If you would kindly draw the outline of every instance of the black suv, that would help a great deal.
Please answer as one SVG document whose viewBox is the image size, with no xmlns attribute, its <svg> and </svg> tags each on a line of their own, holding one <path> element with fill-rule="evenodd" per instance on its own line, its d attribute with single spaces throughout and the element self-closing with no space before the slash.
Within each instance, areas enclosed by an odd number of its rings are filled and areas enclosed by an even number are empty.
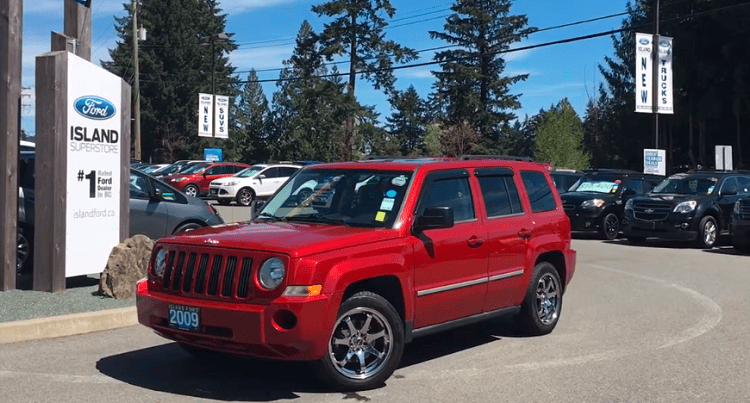
<svg viewBox="0 0 750 403">
<path fill-rule="evenodd" d="M 730 234 L 733 247 L 738 250 L 745 253 L 750 253 L 750 196 L 737 201 L 734 206 L 730 226 Z"/>
<path fill-rule="evenodd" d="M 569 192 L 561 195 L 565 211 L 571 221 L 571 231 L 598 231 L 604 239 L 612 240 L 618 236 L 625 203 L 632 197 L 647 193 L 665 177 L 640 173 L 633 171 L 600 169 L 598 170 L 585 170 L 583 176 L 571 187 Z"/>
<path fill-rule="evenodd" d="M 750 172 L 716 171 L 695 171 L 686 173 L 672 175 L 647 195 L 631 199 L 626 203 L 623 224 L 623 234 L 634 243 L 642 242 L 648 237 L 656 237 L 664 239 L 695 241 L 699 247 L 710 248 L 714 246 L 720 234 L 728 233 L 731 215 L 738 200 L 750 195 Z"/>
<path fill-rule="evenodd" d="M 549 172 L 557 189 L 559 194 L 563 194 L 568 192 L 571 187 L 580 179 L 584 172 L 574 170 L 562 169 L 556 169 Z"/>
</svg>

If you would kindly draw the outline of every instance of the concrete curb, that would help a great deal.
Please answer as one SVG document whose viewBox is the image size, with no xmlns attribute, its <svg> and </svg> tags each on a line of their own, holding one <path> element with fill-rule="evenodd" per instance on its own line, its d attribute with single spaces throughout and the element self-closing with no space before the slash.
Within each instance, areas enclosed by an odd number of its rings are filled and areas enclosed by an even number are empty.
<svg viewBox="0 0 750 403">
<path fill-rule="evenodd" d="M 130 307 L 64 315 L 4 323 L 0 323 L 0 345 L 9 343 L 74 335 L 114 329 L 138 324 L 136 306 Z"/>
</svg>

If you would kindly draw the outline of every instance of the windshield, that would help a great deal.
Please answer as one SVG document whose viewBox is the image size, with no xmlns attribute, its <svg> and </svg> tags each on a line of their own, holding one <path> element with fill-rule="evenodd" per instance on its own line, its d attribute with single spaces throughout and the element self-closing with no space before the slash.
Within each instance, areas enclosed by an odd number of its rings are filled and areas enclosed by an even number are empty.
<svg viewBox="0 0 750 403">
<path fill-rule="evenodd" d="M 714 190 L 718 182 L 718 178 L 706 177 L 701 177 L 678 176 L 674 177 L 671 177 L 663 181 L 652 190 L 652 193 L 668 193 L 673 194 L 696 195 L 711 194 Z"/>
<path fill-rule="evenodd" d="M 620 179 L 597 176 L 583 176 L 571 187 L 569 191 L 600 193 L 605 194 L 616 193 L 622 182 Z"/>
<path fill-rule="evenodd" d="M 264 167 L 257 166 L 253 166 L 253 167 L 246 168 L 240 171 L 236 174 L 233 176 L 238 177 L 253 177 L 259 173 L 260 171 L 264 169 Z"/>
<path fill-rule="evenodd" d="M 289 222 L 306 222 L 369 227 L 392 227 L 399 212 L 411 179 L 412 172 L 341 169 L 312 169 L 302 171 L 287 182 L 266 205 L 256 220 L 281 220 Z"/>
<path fill-rule="evenodd" d="M 192 174 L 199 173 L 210 165 L 210 163 L 197 163 L 199 164 L 194 164 L 189 166 L 180 172 L 180 174 Z"/>
</svg>

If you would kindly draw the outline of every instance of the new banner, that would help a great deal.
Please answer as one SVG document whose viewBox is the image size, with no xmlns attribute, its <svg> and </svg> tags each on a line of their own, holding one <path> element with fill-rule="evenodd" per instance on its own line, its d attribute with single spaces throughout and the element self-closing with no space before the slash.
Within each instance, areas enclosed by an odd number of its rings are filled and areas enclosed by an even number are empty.
<svg viewBox="0 0 750 403">
<path fill-rule="evenodd" d="M 199 110 L 199 126 L 198 135 L 204 137 L 213 137 L 213 96 L 210 94 L 199 93 L 199 102 L 198 106 Z"/>
<path fill-rule="evenodd" d="M 653 96 L 652 92 L 653 90 L 652 78 L 653 74 L 652 41 L 652 35 L 640 33 L 636 33 L 635 72 L 635 112 L 646 113 L 653 113 Z"/>
<path fill-rule="evenodd" d="M 120 214 L 121 126 L 121 116 L 122 82 L 121 78 L 73 54 L 68 54 L 67 117 L 66 227 L 65 276 L 69 277 L 102 272 L 105 267 L 112 248 L 118 245 L 120 238 Z"/>
<path fill-rule="evenodd" d="M 228 123 L 229 99 L 227 96 L 215 95 L 215 122 L 216 126 L 215 131 L 215 137 L 217 138 L 228 139 Z"/>
<path fill-rule="evenodd" d="M 673 58 L 672 45 L 673 39 L 668 37 L 661 36 L 659 42 L 659 64 L 658 85 L 659 89 L 658 100 L 658 113 L 665 114 L 674 114 L 673 97 L 673 75 L 672 62 Z"/>
</svg>

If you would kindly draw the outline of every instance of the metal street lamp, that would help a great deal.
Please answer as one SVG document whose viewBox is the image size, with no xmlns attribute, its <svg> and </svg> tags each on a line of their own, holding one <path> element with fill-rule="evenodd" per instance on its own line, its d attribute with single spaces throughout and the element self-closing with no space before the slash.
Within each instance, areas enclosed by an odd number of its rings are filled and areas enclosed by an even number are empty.
<svg viewBox="0 0 750 403">
<path fill-rule="evenodd" d="M 216 58 L 215 51 L 215 42 L 226 42 L 230 39 L 226 34 L 222 33 L 218 33 L 210 36 L 211 37 L 205 36 L 198 37 L 202 46 L 207 46 L 210 44 L 212 52 L 212 95 L 215 95 L 215 62 Z"/>
</svg>

